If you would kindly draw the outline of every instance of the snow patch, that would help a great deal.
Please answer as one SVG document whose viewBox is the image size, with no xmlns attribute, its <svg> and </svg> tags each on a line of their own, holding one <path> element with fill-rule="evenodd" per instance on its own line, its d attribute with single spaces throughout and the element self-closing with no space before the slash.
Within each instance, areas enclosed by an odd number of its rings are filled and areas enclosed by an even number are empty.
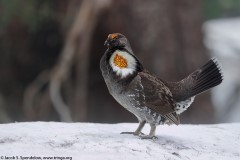
<svg viewBox="0 0 240 160">
<path fill-rule="evenodd" d="M 48 157 L 52 156 L 65 157 L 72 157 L 73 160 L 91 160 L 108 159 L 121 160 L 125 159 L 138 160 L 157 160 L 161 159 L 182 160 L 201 160 L 205 159 L 218 160 L 240 160 L 240 124 L 197 125 L 158 126 L 157 131 L 158 140 L 140 140 L 137 136 L 120 134 L 120 132 L 127 131 L 133 131 L 137 128 L 138 124 L 129 124 L 125 123 L 121 124 L 104 124 L 82 123 L 67 123 L 45 122 L 31 122 L 25 123 L 1 124 L 0 127 L 0 156 L 25 156 Z M 146 127 L 143 131 L 144 133 L 148 133 L 150 127 Z"/>
</svg>

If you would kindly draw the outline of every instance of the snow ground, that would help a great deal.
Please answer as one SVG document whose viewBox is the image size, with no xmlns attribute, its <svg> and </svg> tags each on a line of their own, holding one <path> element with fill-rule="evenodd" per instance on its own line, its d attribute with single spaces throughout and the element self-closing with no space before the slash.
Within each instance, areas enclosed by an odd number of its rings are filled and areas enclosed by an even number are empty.
<svg viewBox="0 0 240 160">
<path fill-rule="evenodd" d="M 126 131 L 134 131 L 138 125 L 134 123 L 108 124 L 80 123 L 37 122 L 30 122 L 27 123 L 0 124 L 0 159 L 6 159 L 14 156 L 16 159 L 27 158 L 31 156 L 34 159 L 48 157 L 53 157 L 64 158 L 69 157 L 75 160 L 122 160 L 126 159 L 133 160 L 166 160 L 164 159 L 173 160 L 240 160 L 240 123 L 230 124 L 202 125 L 157 126 L 157 140 L 142 140 L 135 136 L 131 135 L 123 135 L 119 132 Z M 149 126 L 146 126 L 143 132 L 148 134 Z"/>
</svg>

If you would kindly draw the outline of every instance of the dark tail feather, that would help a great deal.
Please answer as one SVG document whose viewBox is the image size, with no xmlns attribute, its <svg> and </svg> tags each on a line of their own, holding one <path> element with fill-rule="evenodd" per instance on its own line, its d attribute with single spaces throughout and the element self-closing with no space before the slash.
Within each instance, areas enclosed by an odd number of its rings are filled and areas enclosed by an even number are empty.
<svg viewBox="0 0 240 160">
<path fill-rule="evenodd" d="M 191 91 L 191 95 L 196 95 L 202 92 L 220 84 L 223 80 L 223 76 L 220 65 L 219 64 L 216 58 L 213 58 L 210 60 L 203 66 L 199 69 L 200 71 L 197 77 L 195 84 L 192 88 Z"/>
</svg>

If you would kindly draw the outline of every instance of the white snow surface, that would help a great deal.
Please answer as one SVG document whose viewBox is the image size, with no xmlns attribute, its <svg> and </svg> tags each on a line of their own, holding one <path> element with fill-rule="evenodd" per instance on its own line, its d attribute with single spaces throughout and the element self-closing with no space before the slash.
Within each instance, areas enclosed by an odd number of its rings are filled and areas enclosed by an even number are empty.
<svg viewBox="0 0 240 160">
<path fill-rule="evenodd" d="M 137 127 L 138 124 L 134 123 L 108 124 L 82 123 L 38 122 L 27 122 L 23 123 L 0 124 L 0 159 L 4 159 L 14 157 L 19 159 L 23 158 L 34 159 L 47 157 L 51 158 L 60 159 L 72 158 L 74 160 L 161 160 L 220 160 L 240 160 L 240 123 L 208 125 L 200 125 L 158 126 L 156 135 L 159 139 L 155 140 L 143 140 L 138 138 L 137 136 L 122 134 L 119 132 L 128 131 L 134 131 Z M 145 133 L 149 132 L 149 126 L 146 126 L 143 131 Z"/>
</svg>

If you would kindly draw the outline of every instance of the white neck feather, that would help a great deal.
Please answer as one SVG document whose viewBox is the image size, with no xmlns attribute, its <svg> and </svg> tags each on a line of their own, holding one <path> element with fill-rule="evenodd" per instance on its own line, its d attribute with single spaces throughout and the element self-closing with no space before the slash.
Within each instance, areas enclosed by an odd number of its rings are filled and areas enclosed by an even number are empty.
<svg viewBox="0 0 240 160">
<path fill-rule="evenodd" d="M 136 69 L 137 62 L 135 58 L 130 54 L 124 51 L 116 50 L 111 56 L 109 61 L 110 65 L 115 73 L 122 78 L 127 77 L 129 75 L 133 74 Z M 127 62 L 127 66 L 124 68 L 122 68 L 118 66 L 114 63 L 114 58 L 115 60 L 116 55 L 123 57 Z"/>
</svg>

